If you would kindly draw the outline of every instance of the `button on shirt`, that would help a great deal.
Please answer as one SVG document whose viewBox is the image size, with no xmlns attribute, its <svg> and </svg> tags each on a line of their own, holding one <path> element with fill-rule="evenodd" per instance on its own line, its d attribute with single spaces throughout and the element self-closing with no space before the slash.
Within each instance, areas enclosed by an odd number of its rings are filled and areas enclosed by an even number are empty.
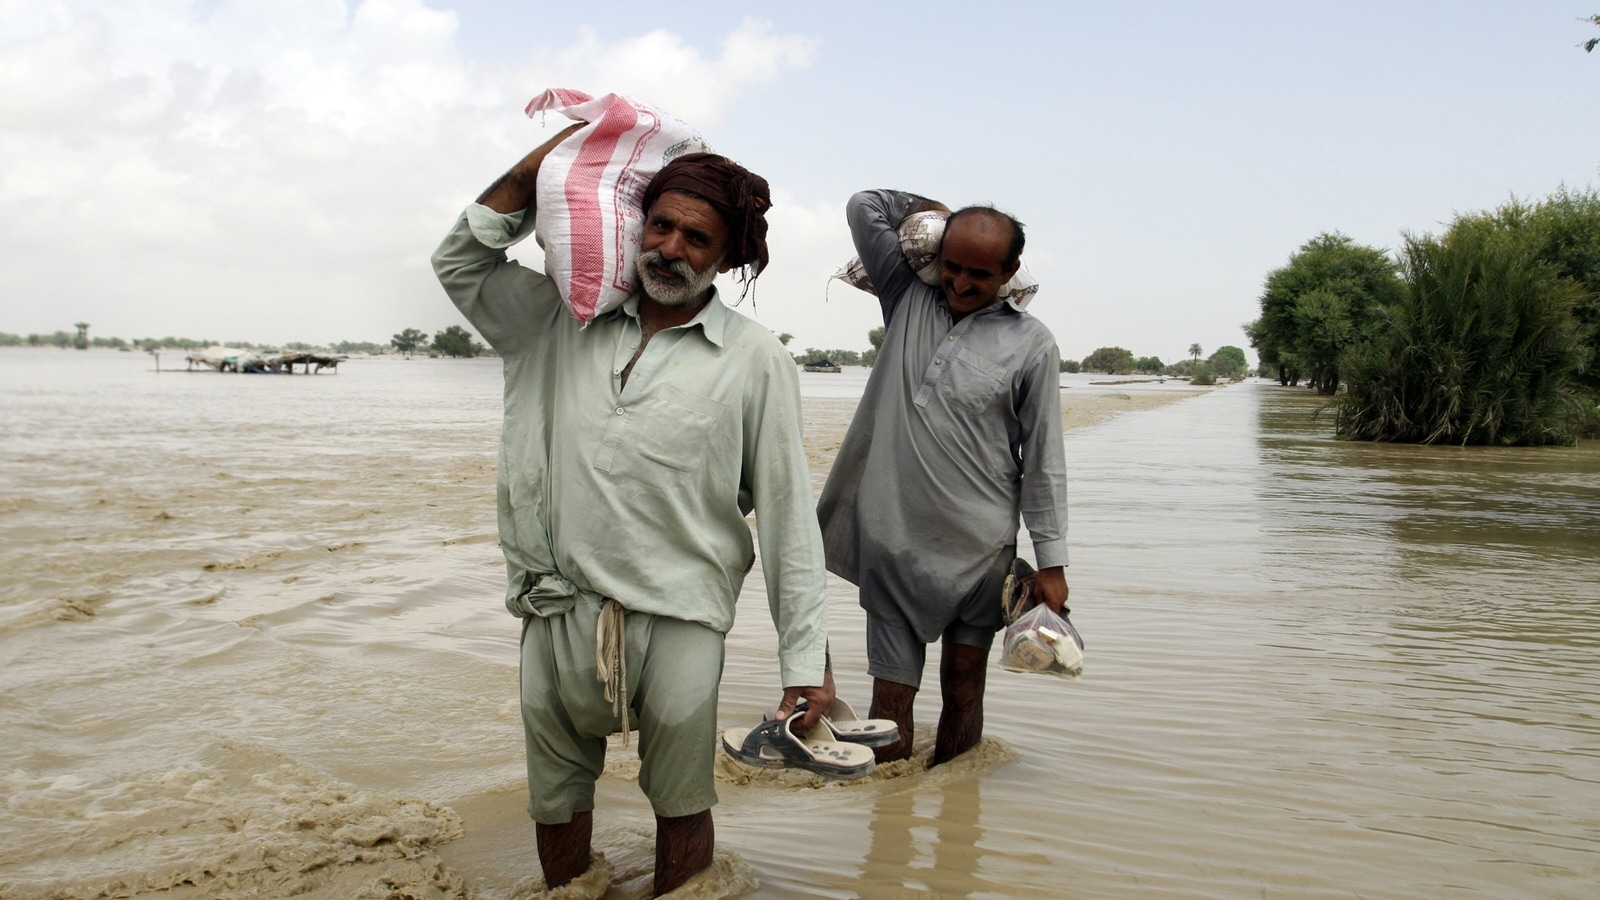
<svg viewBox="0 0 1600 900">
<path fill-rule="evenodd" d="M 870 191 L 853 196 L 847 213 L 857 252 L 877 292 L 887 331 L 863 396 L 817 504 L 829 570 L 859 586 L 861 604 L 870 612 L 882 604 L 897 606 L 923 642 L 933 642 L 949 623 L 957 604 L 975 587 L 1003 548 L 1016 542 L 1019 518 L 1027 524 L 1040 568 L 1066 565 L 1066 474 L 1060 412 L 1059 350 L 1046 325 L 1004 300 L 955 321 L 940 289 L 923 284 L 905 262 L 897 229 L 915 198 L 898 192 Z"/>
<path fill-rule="evenodd" d="M 619 600 L 626 609 L 698 622 L 725 633 L 733 624 L 736 600 L 756 553 L 746 514 L 757 512 L 769 606 L 778 633 L 781 676 L 785 686 L 821 684 L 826 639 L 823 559 L 801 435 L 798 379 L 794 362 L 771 332 L 712 298 L 690 322 L 652 335 L 623 386 L 621 376 L 641 338 L 637 296 L 579 328 L 549 277 L 507 259 L 504 249 L 531 233 L 532 209 L 506 216 L 475 203 L 459 218 L 434 255 L 434 269 L 453 302 L 503 359 L 505 416 L 499 460 L 498 505 L 500 540 L 508 568 L 507 606 L 517 615 L 553 615 L 568 610 L 579 590 Z"/>
</svg>

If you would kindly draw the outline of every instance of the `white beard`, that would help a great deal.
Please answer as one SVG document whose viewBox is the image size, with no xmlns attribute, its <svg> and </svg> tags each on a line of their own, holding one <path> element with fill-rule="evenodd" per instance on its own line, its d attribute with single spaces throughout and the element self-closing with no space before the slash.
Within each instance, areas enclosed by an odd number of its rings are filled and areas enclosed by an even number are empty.
<svg viewBox="0 0 1600 900">
<path fill-rule="evenodd" d="M 681 307 L 698 298 L 710 288 L 718 274 L 718 263 L 712 263 L 703 271 L 697 272 L 684 260 L 666 262 L 658 250 L 642 251 L 636 259 L 636 268 L 643 292 L 657 303 L 669 307 Z M 668 280 L 659 278 L 650 270 L 651 265 L 666 268 L 679 276 L 679 280 Z"/>
</svg>

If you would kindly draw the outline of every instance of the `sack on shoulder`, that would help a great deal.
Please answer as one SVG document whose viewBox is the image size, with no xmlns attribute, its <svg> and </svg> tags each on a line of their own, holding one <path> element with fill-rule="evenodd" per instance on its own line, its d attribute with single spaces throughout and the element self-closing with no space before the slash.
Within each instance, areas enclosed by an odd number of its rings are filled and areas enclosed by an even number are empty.
<svg viewBox="0 0 1600 900">
<path fill-rule="evenodd" d="M 923 283 L 933 287 L 939 286 L 939 256 L 946 220 L 950 214 L 942 211 L 932 210 L 910 214 L 904 219 L 898 229 L 902 252 L 908 265 Z M 1023 266 L 999 291 L 998 296 L 1013 302 L 1019 307 L 1025 308 L 1039 290 L 1039 284 Z M 858 257 L 853 257 L 831 277 L 873 295 L 877 292 Z"/>
<path fill-rule="evenodd" d="M 536 238 L 545 251 L 545 269 L 577 320 L 584 323 L 618 306 L 637 289 L 635 262 L 643 236 L 645 211 L 639 207 L 645 190 L 656 173 L 679 155 L 708 150 L 705 139 L 689 124 L 636 98 L 614 94 L 595 98 L 576 90 L 551 89 L 532 99 L 524 111 L 531 117 L 550 110 L 587 124 L 547 154 L 537 176 Z"/>
</svg>

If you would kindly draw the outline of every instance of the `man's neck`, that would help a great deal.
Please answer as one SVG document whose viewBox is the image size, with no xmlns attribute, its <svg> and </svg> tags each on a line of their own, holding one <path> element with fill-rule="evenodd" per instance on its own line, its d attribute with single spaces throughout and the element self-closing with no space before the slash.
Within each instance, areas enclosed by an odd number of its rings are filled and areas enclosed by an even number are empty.
<svg viewBox="0 0 1600 900">
<path fill-rule="evenodd" d="M 984 312 L 996 306 L 1002 302 L 998 297 L 995 301 L 981 308 L 967 312 L 959 312 L 949 306 L 946 300 L 945 307 L 952 317 L 952 323 L 958 323 L 969 316 Z"/>
<path fill-rule="evenodd" d="M 681 325 L 691 320 L 709 301 L 711 291 L 707 290 L 697 301 L 679 306 L 665 306 L 650 298 L 647 294 L 641 293 L 638 308 L 641 330 L 641 336 L 632 357 L 621 373 L 621 384 L 625 387 L 635 366 L 652 337 L 659 331 Z"/>
<path fill-rule="evenodd" d="M 711 296 L 710 289 L 691 302 L 678 306 L 667 306 L 657 302 L 644 293 L 640 294 L 638 309 L 642 329 L 648 336 L 662 330 L 682 325 L 693 319 L 708 303 Z"/>
</svg>

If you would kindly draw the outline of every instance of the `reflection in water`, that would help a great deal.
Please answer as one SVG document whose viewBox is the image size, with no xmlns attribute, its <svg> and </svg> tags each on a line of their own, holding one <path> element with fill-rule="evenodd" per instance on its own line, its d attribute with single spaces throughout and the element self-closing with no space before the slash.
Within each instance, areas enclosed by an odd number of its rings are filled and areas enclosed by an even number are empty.
<svg viewBox="0 0 1600 900">
<path fill-rule="evenodd" d="M 1105 803 L 1069 804 L 1065 814 L 1095 825 L 1110 852 L 1076 878 L 1087 887 L 1111 864 L 1162 885 L 1187 861 L 1181 891 L 1230 895 L 1274 887 L 1291 894 L 1358 891 L 1393 896 L 1460 894 L 1575 896 L 1600 876 L 1600 746 L 1591 697 L 1599 682 L 1600 590 L 1600 447 L 1472 450 L 1338 443 L 1306 392 L 1238 385 L 1155 413 L 1133 415 L 1068 438 L 1073 484 L 1074 617 L 1092 644 L 1085 679 L 1062 702 L 1075 723 L 1018 739 L 1025 767 L 1065 743 L 1073 788 Z M 1359 871 L 1319 865 L 1308 856 L 1362 861 Z M 1086 840 L 1081 858 L 1070 840 L 1057 857 L 1081 862 L 1094 842 Z M 1102 821 L 1105 809 L 1144 827 L 1132 830 Z M 996 723 L 1020 732 L 1025 721 Z"/>
<path fill-rule="evenodd" d="M 1364 533 L 1364 543 L 1384 547 L 1383 595 L 1394 604 L 1384 639 L 1396 658 L 1422 657 L 1418 664 L 1433 668 L 1443 653 L 1490 684 L 1503 680 L 1506 666 L 1530 675 L 1567 677 L 1590 673 L 1600 640 L 1600 589 L 1593 580 L 1600 530 L 1600 442 L 1586 442 L 1575 448 L 1469 448 L 1334 442 L 1305 414 L 1312 404 L 1303 396 L 1270 396 L 1261 406 L 1262 458 L 1277 488 L 1261 493 L 1262 504 L 1280 522 L 1317 519 L 1329 505 L 1328 493 L 1342 494 L 1337 503 L 1348 512 L 1339 526 Z M 1372 558 L 1364 555 L 1346 560 L 1352 568 L 1375 569 Z M 1338 568 L 1340 559 L 1324 560 L 1321 569 Z"/>
<path fill-rule="evenodd" d="M 946 783 L 940 790 L 888 793 L 879 797 L 873 806 L 870 829 L 871 839 L 862 873 L 862 882 L 884 888 L 891 897 L 896 887 L 911 895 L 930 891 L 937 884 L 940 897 L 961 898 L 995 887 L 975 877 L 985 854 L 980 790 L 977 781 Z M 936 877 L 923 877 L 936 871 Z"/>
<path fill-rule="evenodd" d="M 1347 567 L 1375 577 L 1356 610 L 1335 624 L 1327 659 L 1344 695 L 1374 699 L 1354 721 L 1383 740 L 1384 767 L 1404 776 L 1386 780 L 1403 810 L 1372 811 L 1368 827 L 1483 850 L 1501 844 L 1507 831 L 1536 834 L 1545 848 L 1520 860 L 1549 875 L 1594 873 L 1596 787 L 1600 781 L 1600 723 L 1586 700 L 1596 686 L 1600 627 L 1596 550 L 1600 543 L 1600 446 L 1591 441 L 1574 448 L 1473 448 L 1344 443 L 1327 438 L 1325 423 L 1310 424 L 1307 399 L 1270 390 L 1261 403 L 1262 459 L 1276 486 L 1261 497 L 1273 518 L 1305 534 L 1331 506 L 1341 512 L 1335 527 L 1356 534 L 1363 552 L 1345 557 L 1333 548 L 1311 572 L 1334 573 Z"/>
<path fill-rule="evenodd" d="M 1262 458 L 1278 489 L 1264 493 L 1263 499 L 1293 506 L 1303 513 L 1319 513 L 1331 494 L 1341 495 L 1360 523 L 1387 529 L 1400 556 L 1402 580 L 1470 584 L 1476 574 L 1529 576 L 1593 560 L 1600 531 L 1600 494 L 1594 476 L 1600 469 L 1600 445 L 1591 441 L 1572 448 L 1506 448 L 1400 445 L 1332 441 L 1327 435 L 1328 416 L 1314 422 L 1310 414 L 1320 403 L 1294 394 L 1269 398 L 1260 408 Z M 1281 506 L 1274 513 L 1288 518 L 1294 514 Z"/>
</svg>

